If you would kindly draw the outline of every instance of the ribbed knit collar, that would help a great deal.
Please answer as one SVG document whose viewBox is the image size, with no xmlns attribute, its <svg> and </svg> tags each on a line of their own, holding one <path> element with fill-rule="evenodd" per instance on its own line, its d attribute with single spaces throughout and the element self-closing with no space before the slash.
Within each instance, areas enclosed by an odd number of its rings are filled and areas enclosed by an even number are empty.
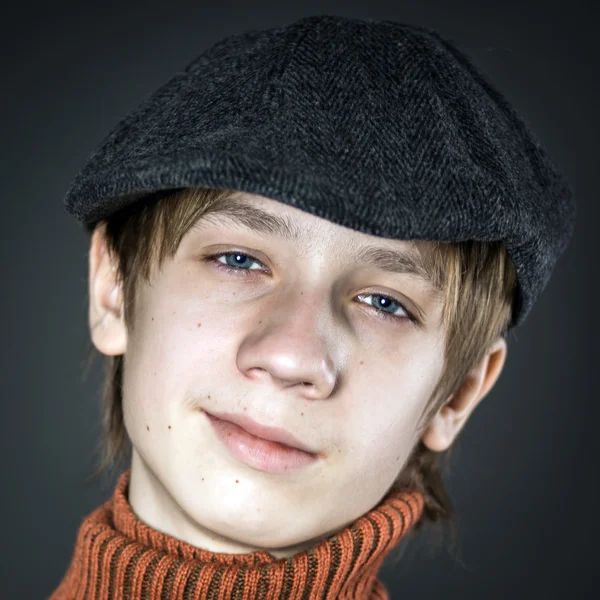
<svg viewBox="0 0 600 600">
<path fill-rule="evenodd" d="M 62 581 L 49 600 L 90 600 L 119 599 L 162 600 L 229 599 L 317 599 L 388 600 L 388 593 L 376 575 L 385 557 L 409 531 L 423 513 L 423 495 L 417 491 L 391 492 L 373 509 L 336 534 L 320 542 L 310 549 L 286 558 L 277 559 L 263 549 L 247 554 L 220 553 L 204 550 L 153 529 L 137 518 L 128 500 L 129 469 L 121 474 L 111 499 L 85 517 L 79 528 L 71 561 Z"/>
</svg>

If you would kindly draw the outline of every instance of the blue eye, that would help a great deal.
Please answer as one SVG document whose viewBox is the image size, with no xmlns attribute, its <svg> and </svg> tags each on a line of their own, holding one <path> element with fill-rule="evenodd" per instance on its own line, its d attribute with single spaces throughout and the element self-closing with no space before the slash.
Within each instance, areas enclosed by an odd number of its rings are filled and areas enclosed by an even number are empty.
<svg viewBox="0 0 600 600">
<path fill-rule="evenodd" d="M 247 254 L 236 251 L 226 251 L 221 253 L 210 255 L 203 258 L 204 262 L 213 263 L 215 267 L 238 276 L 246 277 L 250 275 L 249 271 L 256 270 L 260 271 L 263 269 L 248 269 L 243 267 L 255 262 L 263 267 L 262 263 L 252 256 Z M 398 299 L 392 296 L 374 293 L 357 295 L 358 299 L 371 298 L 378 299 L 377 302 L 369 303 L 374 309 L 379 318 L 397 321 L 403 321 L 407 319 L 414 324 L 418 324 L 418 320 L 403 305 Z M 403 314 L 397 315 L 378 309 L 387 308 L 393 304 L 397 305 Z M 225 264 L 218 260 L 224 257 Z M 394 312 L 398 311 L 397 307 Z M 228 260 L 230 256 L 232 259 Z"/>
<path fill-rule="evenodd" d="M 398 305 L 400 310 L 405 314 L 403 315 L 395 315 L 391 313 L 377 310 L 378 313 L 385 317 L 390 317 L 396 319 L 407 318 L 411 319 L 412 316 L 396 298 L 386 295 L 372 293 L 374 294 L 364 294 L 357 296 L 361 300 L 365 298 L 374 298 L 379 300 L 375 302 L 371 302 L 370 305 L 379 308 L 389 308 L 390 304 L 394 305 Z"/>
<path fill-rule="evenodd" d="M 243 271 L 252 270 L 258 270 L 256 269 L 245 269 L 240 267 L 246 266 L 250 263 L 255 262 L 262 265 L 260 262 L 253 257 L 249 255 L 236 252 L 225 252 L 208 257 L 210 259 L 214 259 L 217 264 L 227 269 L 239 270 Z M 226 259 L 226 264 L 221 263 L 216 260 L 222 257 Z M 229 264 L 228 258 L 233 256 L 232 261 L 233 265 Z"/>
<path fill-rule="evenodd" d="M 235 251 L 227 251 L 216 254 L 207 256 L 203 260 L 209 263 L 214 263 L 217 268 L 230 272 L 234 272 L 236 276 L 247 276 L 249 270 L 262 270 L 260 269 L 248 269 L 242 268 L 242 264 L 248 266 L 248 263 L 254 262 L 262 266 L 262 263 L 250 255 Z M 219 262 L 219 258 L 225 258 L 226 263 Z M 229 261 L 228 257 L 233 257 L 233 261 Z M 234 266 L 227 263 L 232 262 Z"/>
</svg>

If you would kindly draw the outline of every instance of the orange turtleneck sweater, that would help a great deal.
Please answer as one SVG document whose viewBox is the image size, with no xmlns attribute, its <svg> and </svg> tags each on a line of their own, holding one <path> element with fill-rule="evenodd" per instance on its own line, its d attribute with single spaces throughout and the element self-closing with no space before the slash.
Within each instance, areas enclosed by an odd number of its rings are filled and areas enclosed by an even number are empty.
<svg viewBox="0 0 600 600">
<path fill-rule="evenodd" d="M 121 474 L 111 499 L 85 517 L 79 528 L 71 561 L 61 583 L 48 600 L 161 600 L 298 599 L 388 600 L 389 596 L 377 574 L 385 557 L 409 531 L 422 515 L 424 502 L 420 492 L 391 492 L 373 509 L 336 534 L 320 542 L 310 549 L 287 558 L 277 559 L 263 549 L 247 554 L 218 553 L 204 550 L 153 529 L 137 518 L 128 502 L 128 487 L 131 470 Z"/>
</svg>

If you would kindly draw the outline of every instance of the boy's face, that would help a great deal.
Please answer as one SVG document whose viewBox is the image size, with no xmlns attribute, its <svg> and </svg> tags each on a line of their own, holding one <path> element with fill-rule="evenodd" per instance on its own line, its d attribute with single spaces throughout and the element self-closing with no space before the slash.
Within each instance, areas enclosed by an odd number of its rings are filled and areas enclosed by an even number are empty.
<svg viewBox="0 0 600 600">
<path fill-rule="evenodd" d="M 134 449 L 129 499 L 136 514 L 150 526 L 209 551 L 239 553 L 265 549 L 280 559 L 301 551 L 341 529 L 377 505 L 399 473 L 423 432 L 417 432 L 419 417 L 443 370 L 444 332 L 440 329 L 441 308 L 423 279 L 360 265 L 353 257 L 367 245 L 410 252 L 412 243 L 381 238 L 354 231 L 268 198 L 240 192 L 242 202 L 289 220 L 302 236 L 295 241 L 253 232 L 215 215 L 187 233 L 172 260 L 167 260 L 149 285 L 140 282 L 134 332 L 125 331 L 121 292 L 102 246 L 101 229 L 94 234 L 90 256 L 90 321 L 94 345 L 105 354 L 125 354 L 123 401 L 125 425 Z M 292 473 L 273 473 L 254 468 L 234 457 L 215 432 L 205 412 L 243 413 L 263 425 L 285 429 L 324 457 Z M 427 443 L 441 449 L 451 441 L 450 429 L 441 421 L 428 432 Z M 420 308 L 427 322 L 413 326 L 400 304 L 380 297 L 394 297 L 416 317 Z M 205 256 L 225 251 L 232 253 L 210 263 Z M 429 243 L 418 242 L 425 252 Z"/>
</svg>

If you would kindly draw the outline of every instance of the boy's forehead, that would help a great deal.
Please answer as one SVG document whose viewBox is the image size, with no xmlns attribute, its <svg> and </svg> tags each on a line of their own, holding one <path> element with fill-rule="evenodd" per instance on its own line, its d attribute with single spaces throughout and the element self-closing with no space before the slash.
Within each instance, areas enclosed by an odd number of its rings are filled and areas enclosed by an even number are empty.
<svg viewBox="0 0 600 600">
<path fill-rule="evenodd" d="M 282 239 L 294 244 L 299 248 L 333 243 L 347 251 L 347 259 L 357 266 L 376 269 L 389 273 L 408 275 L 422 279 L 430 289 L 431 294 L 437 299 L 441 298 L 442 289 L 434 287 L 426 258 L 430 252 L 434 251 L 432 242 L 424 240 L 399 240 L 380 237 L 353 230 L 279 201 L 267 197 L 240 191 L 235 191 L 210 207 L 194 225 L 193 230 L 201 230 L 215 224 L 240 228 L 262 237 Z"/>
<path fill-rule="evenodd" d="M 256 194 L 240 191 L 235 191 L 209 208 L 197 222 L 195 228 L 202 228 L 206 224 L 215 222 L 242 226 L 253 231 L 299 244 L 313 238 L 320 238 L 325 233 L 329 236 L 333 235 L 355 247 L 362 245 L 377 245 L 404 249 L 408 252 L 416 246 L 423 253 L 431 246 L 432 242 L 421 240 L 399 240 L 381 237 L 354 230 L 280 201 Z"/>
</svg>

